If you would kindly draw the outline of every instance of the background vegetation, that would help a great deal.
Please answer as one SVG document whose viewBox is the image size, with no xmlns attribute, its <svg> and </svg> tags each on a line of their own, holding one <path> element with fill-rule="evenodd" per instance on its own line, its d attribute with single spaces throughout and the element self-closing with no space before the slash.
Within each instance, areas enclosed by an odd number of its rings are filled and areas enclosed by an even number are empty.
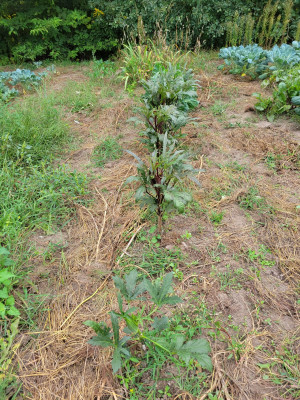
<svg viewBox="0 0 300 400">
<path fill-rule="evenodd" d="M 114 1 L 76 0 L 69 1 L 63 0 L 42 0 L 38 2 L 34 0 L 11 1 L 7 0 L 0 4 L 0 34 L 3 39 L 0 44 L 0 54 L 2 65 L 11 62 L 20 62 L 48 57 L 55 59 L 69 59 L 86 58 L 96 54 L 102 57 L 116 51 L 121 40 L 137 39 L 142 24 L 148 37 L 153 37 L 160 28 L 168 35 L 168 40 L 182 47 L 192 47 L 200 45 L 206 48 L 221 48 L 228 39 L 228 28 L 231 20 L 235 25 L 235 29 L 240 30 L 236 25 L 238 20 L 247 27 L 246 17 L 242 20 L 236 17 L 238 11 L 240 15 L 249 16 L 247 20 L 251 27 L 252 21 L 256 25 L 268 1 L 248 0 L 218 0 L 211 2 L 204 0 L 180 0 L 172 1 L 144 0 Z M 286 2 L 272 2 L 276 9 L 270 16 L 274 19 L 277 33 L 281 28 L 286 32 L 285 37 L 295 38 L 300 12 L 300 0 L 294 0 L 289 16 L 287 27 L 284 11 Z"/>
</svg>

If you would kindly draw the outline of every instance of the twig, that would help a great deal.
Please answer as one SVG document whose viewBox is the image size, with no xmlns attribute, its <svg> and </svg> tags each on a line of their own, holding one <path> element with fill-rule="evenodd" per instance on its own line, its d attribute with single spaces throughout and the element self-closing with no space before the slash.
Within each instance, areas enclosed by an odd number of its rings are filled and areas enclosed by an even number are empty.
<svg viewBox="0 0 300 400">
<path fill-rule="evenodd" d="M 144 224 L 142 224 L 135 232 L 132 236 L 130 240 L 123 251 L 116 264 L 117 265 L 119 265 L 120 261 L 126 253 L 128 249 L 133 241 L 138 232 L 146 225 Z"/>
<path fill-rule="evenodd" d="M 111 273 L 109 273 L 109 274 L 102 283 L 100 287 L 90 296 L 84 300 L 78 305 L 75 308 L 64 321 L 60 326 L 60 329 L 64 326 L 69 319 L 73 316 L 80 307 L 92 298 L 98 293 L 98 291 L 102 289 L 111 275 Z"/>
</svg>

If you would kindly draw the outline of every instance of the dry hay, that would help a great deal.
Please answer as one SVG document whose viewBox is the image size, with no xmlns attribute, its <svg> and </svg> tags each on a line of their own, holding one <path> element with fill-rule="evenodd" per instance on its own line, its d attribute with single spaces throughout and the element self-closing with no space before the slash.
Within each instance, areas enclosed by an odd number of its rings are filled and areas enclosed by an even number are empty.
<svg viewBox="0 0 300 400">
<path fill-rule="evenodd" d="M 92 332 L 82 324 L 87 320 L 107 320 L 108 313 L 114 303 L 114 289 L 110 283 L 111 271 L 114 266 L 119 249 L 128 247 L 128 238 L 136 233 L 140 228 L 139 209 L 132 205 L 132 200 L 125 200 L 129 189 L 123 189 L 124 180 L 133 172 L 132 165 L 125 160 L 121 160 L 112 168 L 108 169 L 104 179 L 94 183 L 95 202 L 91 208 L 77 206 L 78 221 L 71 226 L 68 233 L 71 243 L 65 254 L 65 266 L 54 283 L 58 294 L 53 297 L 48 306 L 48 313 L 44 315 L 40 321 L 40 331 L 23 333 L 20 338 L 21 345 L 17 353 L 17 360 L 19 364 L 19 376 L 25 388 L 34 397 L 24 397 L 44 400 L 57 399 L 71 400 L 80 399 L 89 400 L 100 399 L 107 394 L 117 396 L 113 389 L 116 385 L 112 376 L 110 364 L 110 350 L 90 347 L 87 342 Z"/>
</svg>

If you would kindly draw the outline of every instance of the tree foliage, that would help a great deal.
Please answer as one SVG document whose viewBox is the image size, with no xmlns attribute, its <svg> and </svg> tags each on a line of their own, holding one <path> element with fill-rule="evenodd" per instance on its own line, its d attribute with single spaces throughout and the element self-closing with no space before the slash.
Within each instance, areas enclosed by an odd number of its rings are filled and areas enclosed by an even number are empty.
<svg viewBox="0 0 300 400">
<path fill-rule="evenodd" d="M 174 41 L 180 46 L 191 47 L 198 43 L 207 48 L 220 47 L 225 44 L 226 22 L 232 20 L 237 9 L 241 16 L 251 13 L 255 17 L 259 17 L 261 11 L 268 0 L 216 0 L 212 2 L 205 0 L 178 0 L 174 1 L 164 0 L 100 0 L 3 0 L 0 5 L 0 55 L 2 63 L 10 61 L 18 62 L 47 57 L 55 59 L 64 58 L 74 59 L 88 57 L 98 52 L 105 53 L 110 53 L 116 50 L 121 39 L 129 40 L 138 38 L 140 25 L 137 21 L 142 21 L 147 36 L 154 37 L 159 28 L 166 32 L 169 41 Z M 300 9 L 300 0 L 294 0 L 294 6 L 291 23 L 291 31 L 296 30 Z"/>
</svg>

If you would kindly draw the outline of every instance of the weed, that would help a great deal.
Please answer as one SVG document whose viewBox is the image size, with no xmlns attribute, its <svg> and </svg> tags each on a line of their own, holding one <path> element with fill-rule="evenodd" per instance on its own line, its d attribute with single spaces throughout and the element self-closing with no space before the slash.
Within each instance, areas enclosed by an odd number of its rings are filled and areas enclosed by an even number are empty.
<svg viewBox="0 0 300 400">
<path fill-rule="evenodd" d="M 227 249 L 225 245 L 221 242 L 219 242 L 217 246 L 213 249 L 212 250 L 208 250 L 208 252 L 210 256 L 214 262 L 220 262 L 221 260 L 221 255 L 227 253 Z"/>
<path fill-rule="evenodd" d="M 233 171 L 240 172 L 244 172 L 246 170 L 246 166 L 240 164 L 236 161 L 230 161 L 222 167 L 221 168 L 229 169 Z"/>
<path fill-rule="evenodd" d="M 221 101 L 216 101 L 212 107 L 211 105 L 211 110 L 214 116 L 216 116 L 223 115 L 227 109 L 228 108 L 228 104 Z"/>
<path fill-rule="evenodd" d="M 4 320 L 10 317 L 19 317 L 20 313 L 18 309 L 15 306 L 15 299 L 12 293 L 13 286 L 18 282 L 18 277 L 13 273 L 12 268 L 13 264 L 14 264 L 13 260 L 9 258 L 9 252 L 5 247 L 0 247 L 0 317 Z"/>
<path fill-rule="evenodd" d="M 67 125 L 62 118 L 62 111 L 58 108 L 53 107 L 53 99 L 43 96 L 42 91 L 35 96 L 28 97 L 21 102 L 16 103 L 10 106 L 4 106 L 0 107 L 0 158 L 1 165 L 5 159 L 7 163 L 10 167 L 14 161 L 19 165 L 29 165 L 36 164 L 42 161 L 50 161 L 54 155 L 59 153 L 69 137 L 69 131 Z"/>
<path fill-rule="evenodd" d="M 115 62 L 109 60 L 103 61 L 102 59 L 96 60 L 95 58 L 92 63 L 92 69 L 88 74 L 91 80 L 96 81 L 96 82 L 100 79 L 109 75 L 111 75 L 116 72 L 116 66 Z"/>
<path fill-rule="evenodd" d="M 94 148 L 92 159 L 93 159 L 97 167 L 103 167 L 108 161 L 112 161 L 118 159 L 122 156 L 123 152 L 122 148 L 115 138 L 110 137 L 105 139 L 98 145 Z"/>
<path fill-rule="evenodd" d="M 56 103 L 60 104 L 69 108 L 72 113 L 78 113 L 89 114 L 96 106 L 98 100 L 95 91 L 94 86 L 92 82 L 75 82 L 69 81 L 59 94 L 59 95 L 54 97 L 53 100 Z"/>
<path fill-rule="evenodd" d="M 244 269 L 243 268 L 233 269 L 229 264 L 225 266 L 226 271 L 222 272 L 217 270 L 215 266 L 212 266 L 211 276 L 215 277 L 215 276 L 219 279 L 220 283 L 220 290 L 234 289 L 237 290 L 242 288 L 241 279 L 244 273 Z"/>
<path fill-rule="evenodd" d="M 245 195 L 240 198 L 239 203 L 241 207 L 247 210 L 257 210 L 261 212 L 273 212 L 273 210 L 271 206 L 269 206 L 264 197 L 261 196 L 257 187 L 253 186 L 254 187 L 250 187 L 248 191 Z"/>
<path fill-rule="evenodd" d="M 30 230 L 41 229 L 49 234 L 68 221 L 70 215 L 74 209 L 74 204 L 84 202 L 83 198 L 87 195 L 87 179 L 84 175 L 69 170 L 65 167 L 59 167 L 55 169 L 44 166 L 40 168 L 31 168 L 28 172 L 21 168 L 4 166 L 0 172 L 0 199 L 2 206 L 0 213 L 0 242 L 4 240 L 11 243 L 18 238 L 21 233 Z M 12 186 L 14 190 L 12 194 L 11 190 Z"/>
<path fill-rule="evenodd" d="M 225 212 L 221 212 L 219 213 L 215 211 L 212 211 L 210 214 L 210 221 L 216 226 L 217 226 L 222 222 Z"/>
<path fill-rule="evenodd" d="M 286 338 L 280 346 L 280 351 L 278 346 L 274 347 L 274 352 L 267 350 L 268 362 L 256 364 L 262 371 L 264 380 L 269 381 L 276 385 L 280 386 L 282 395 L 286 398 L 291 398 L 295 399 L 300 397 L 300 372 L 299 358 L 295 346 L 295 342 L 299 339 L 295 336 L 291 338 Z"/>
<path fill-rule="evenodd" d="M 134 89 L 139 82 L 144 79 L 147 79 L 151 76 L 152 72 L 157 65 L 167 66 L 168 62 L 174 65 L 178 64 L 182 66 L 186 64 L 188 54 L 180 52 L 171 46 L 162 45 L 149 40 L 148 44 L 139 46 L 130 44 L 129 45 L 125 45 L 122 51 L 122 55 L 124 66 L 122 69 L 123 73 L 123 78 L 125 81 L 125 89 Z"/>
<path fill-rule="evenodd" d="M 267 259 L 269 258 L 272 253 L 271 252 L 266 246 L 260 244 L 259 249 L 257 254 L 254 250 L 249 249 L 248 252 L 248 256 L 250 261 L 258 261 L 261 266 L 264 267 L 271 267 L 275 265 L 275 261 Z"/>
<path fill-rule="evenodd" d="M 185 239 L 189 240 L 192 236 L 192 234 L 190 232 L 186 231 L 185 233 L 180 236 L 184 239 Z"/>
<path fill-rule="evenodd" d="M 138 239 L 143 243 L 143 251 L 138 253 L 143 255 L 135 257 L 134 261 L 142 270 L 146 271 L 149 275 L 154 276 L 162 276 L 166 272 L 173 271 L 175 277 L 179 279 L 181 278 L 182 274 L 180 270 L 180 266 L 183 261 L 184 257 L 180 249 L 176 249 L 170 250 L 160 247 L 159 243 L 160 237 L 159 238 L 155 235 L 150 238 L 145 233 L 141 233 Z M 121 264 L 125 269 L 126 272 L 130 267 L 126 267 L 126 265 L 133 265 L 132 258 L 127 259 L 125 256 L 122 260 Z"/>
</svg>

